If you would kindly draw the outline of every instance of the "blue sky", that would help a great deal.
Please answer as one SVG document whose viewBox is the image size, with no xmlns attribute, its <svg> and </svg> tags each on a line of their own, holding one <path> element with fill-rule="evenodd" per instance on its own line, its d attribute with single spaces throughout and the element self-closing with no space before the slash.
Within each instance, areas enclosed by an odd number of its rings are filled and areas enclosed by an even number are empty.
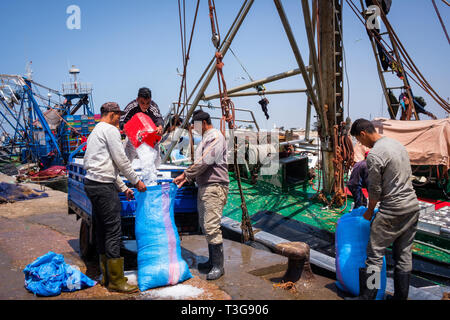
<svg viewBox="0 0 450 320">
<path fill-rule="evenodd" d="M 158 1 L 154 0 L 107 1 L 67 0 L 17 0 L 0 2 L 0 21 L 2 28 L 2 48 L 0 52 L 0 74 L 24 74 L 27 61 L 33 61 L 33 80 L 61 91 L 61 83 L 69 81 L 68 66 L 75 65 L 81 69 L 80 80 L 92 83 L 94 88 L 93 97 L 97 113 L 102 103 L 109 101 L 117 101 L 123 109 L 136 95 L 139 87 L 148 86 L 164 115 L 168 110 L 168 106 L 178 99 L 181 78 L 175 69 L 182 70 L 182 63 L 177 0 Z M 394 0 L 389 17 L 392 25 L 418 67 L 438 93 L 445 99 L 449 98 L 450 49 L 430 0 Z M 256 0 L 233 43 L 232 48 L 253 79 L 257 79 L 298 68 L 272 0 Z M 352 119 L 364 117 L 388 116 L 376 70 L 376 65 L 365 29 L 345 3 L 344 16 L 344 44 L 346 52 L 350 87 L 350 115 Z M 270 101 L 269 108 L 270 119 L 266 120 L 258 103 L 259 97 L 234 98 L 235 107 L 253 109 L 261 128 L 271 128 L 274 124 L 288 128 L 305 126 L 306 98 L 304 94 L 285 95 L 267 96 Z M 215 52 L 210 40 L 211 34 L 207 1 L 201 0 L 197 25 L 192 46 L 188 71 L 188 90 L 193 87 Z M 308 50 L 300 0 L 283 0 L 284 5 L 304 59 L 308 62 Z M 241 0 L 216 0 L 216 4 L 221 34 L 225 34 L 242 4 Z M 224 73 L 229 88 L 246 83 L 250 80 L 230 52 L 225 57 Z M 81 8 L 81 30 L 69 30 L 66 26 L 67 15 L 66 8 L 73 3 Z M 282 89 L 299 89 L 305 87 L 300 75 L 280 82 L 266 85 L 267 90 Z M 428 104 L 426 108 L 440 117 L 445 117 L 445 112 L 419 88 L 413 86 L 415 94 L 423 96 Z M 187 12 L 187 30 L 191 27 L 196 1 L 186 0 Z M 444 21 L 450 29 L 450 8 L 437 0 Z M 206 93 L 214 93 L 218 90 L 215 77 Z M 391 76 L 392 84 L 398 86 L 399 80 Z M 347 98 L 345 98 L 345 112 L 347 115 Z M 347 83 L 344 94 L 348 94 Z"/>
</svg>

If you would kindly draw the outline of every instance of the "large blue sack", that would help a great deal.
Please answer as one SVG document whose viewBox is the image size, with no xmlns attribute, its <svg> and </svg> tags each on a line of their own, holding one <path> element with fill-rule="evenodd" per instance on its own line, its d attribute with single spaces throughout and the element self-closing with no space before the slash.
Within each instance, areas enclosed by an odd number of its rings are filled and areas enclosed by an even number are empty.
<svg viewBox="0 0 450 320">
<path fill-rule="evenodd" d="M 135 232 L 138 252 L 137 256 L 138 268 L 138 285 L 140 290 L 144 291 L 152 288 L 169 285 L 173 285 L 191 278 L 192 276 L 187 264 L 181 256 L 181 251 L 180 242 L 176 226 L 174 220 L 174 202 L 177 191 L 177 186 L 171 182 L 159 185 L 147 187 L 146 192 L 136 194 L 137 206 L 135 224 Z"/>
<path fill-rule="evenodd" d="M 25 267 L 23 271 L 25 275 L 25 288 L 29 291 L 40 296 L 54 296 L 58 295 L 62 292 L 70 292 L 94 286 L 96 282 L 85 275 L 78 270 L 65 263 L 63 255 L 50 252 L 38 258 L 33 262 Z"/>
<path fill-rule="evenodd" d="M 344 215 L 338 220 L 335 235 L 336 259 L 335 258 L 337 280 L 336 284 L 340 290 L 350 293 L 356 296 L 359 296 L 359 268 L 364 268 L 367 255 L 367 249 L 370 233 L 370 221 L 364 219 L 363 215 L 367 209 L 366 207 L 359 207 Z M 376 299 L 383 300 L 386 287 L 386 260 L 383 256 L 383 265 L 380 277 L 380 287 Z M 376 208 L 375 213 L 378 211 Z"/>
</svg>

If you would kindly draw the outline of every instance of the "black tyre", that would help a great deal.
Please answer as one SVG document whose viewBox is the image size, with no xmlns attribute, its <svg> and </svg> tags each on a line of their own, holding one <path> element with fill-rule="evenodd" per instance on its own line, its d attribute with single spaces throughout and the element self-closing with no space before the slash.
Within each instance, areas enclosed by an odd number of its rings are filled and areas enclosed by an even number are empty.
<svg viewBox="0 0 450 320">
<path fill-rule="evenodd" d="M 81 223 L 80 230 L 79 239 L 80 253 L 82 258 L 88 261 L 89 261 L 94 259 L 96 255 L 96 250 L 94 241 L 90 242 L 90 230 L 91 226 L 83 219 Z"/>
</svg>

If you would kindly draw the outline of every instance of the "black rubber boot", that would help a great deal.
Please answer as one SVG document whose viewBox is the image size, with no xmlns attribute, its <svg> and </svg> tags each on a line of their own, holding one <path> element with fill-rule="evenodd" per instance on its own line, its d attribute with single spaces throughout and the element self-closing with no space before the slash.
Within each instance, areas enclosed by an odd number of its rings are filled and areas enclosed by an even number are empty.
<svg viewBox="0 0 450 320">
<path fill-rule="evenodd" d="M 198 263 L 197 268 L 198 266 L 198 270 L 204 272 L 204 273 L 208 273 L 211 271 L 212 267 L 211 257 L 212 255 L 212 245 L 208 244 L 209 258 L 207 259 L 209 260 L 204 263 Z"/>
<path fill-rule="evenodd" d="M 360 268 L 359 271 L 359 292 L 360 292 L 359 296 L 355 297 L 346 297 L 345 300 L 375 300 L 376 297 L 378 292 L 378 289 L 369 289 L 367 286 L 367 281 L 369 278 L 371 274 L 368 274 L 366 268 Z"/>
<path fill-rule="evenodd" d="M 395 270 L 394 273 L 394 293 L 393 300 L 407 300 L 408 298 L 411 272 L 404 272 Z"/>
<path fill-rule="evenodd" d="M 211 244 L 211 253 L 210 257 L 212 265 L 212 268 L 207 275 L 206 279 L 209 280 L 215 280 L 220 278 L 224 273 L 224 263 L 223 244 L 219 244 L 215 245 Z"/>
</svg>

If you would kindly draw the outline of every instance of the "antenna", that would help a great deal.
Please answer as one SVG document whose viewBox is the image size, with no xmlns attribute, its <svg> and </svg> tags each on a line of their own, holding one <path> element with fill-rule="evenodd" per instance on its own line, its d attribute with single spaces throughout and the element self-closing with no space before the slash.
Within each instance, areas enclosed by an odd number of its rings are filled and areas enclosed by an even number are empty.
<svg viewBox="0 0 450 320">
<path fill-rule="evenodd" d="M 32 80 L 32 73 L 33 75 L 32 66 L 32 61 L 29 61 L 26 65 L 26 77 L 28 80 Z"/>
</svg>

